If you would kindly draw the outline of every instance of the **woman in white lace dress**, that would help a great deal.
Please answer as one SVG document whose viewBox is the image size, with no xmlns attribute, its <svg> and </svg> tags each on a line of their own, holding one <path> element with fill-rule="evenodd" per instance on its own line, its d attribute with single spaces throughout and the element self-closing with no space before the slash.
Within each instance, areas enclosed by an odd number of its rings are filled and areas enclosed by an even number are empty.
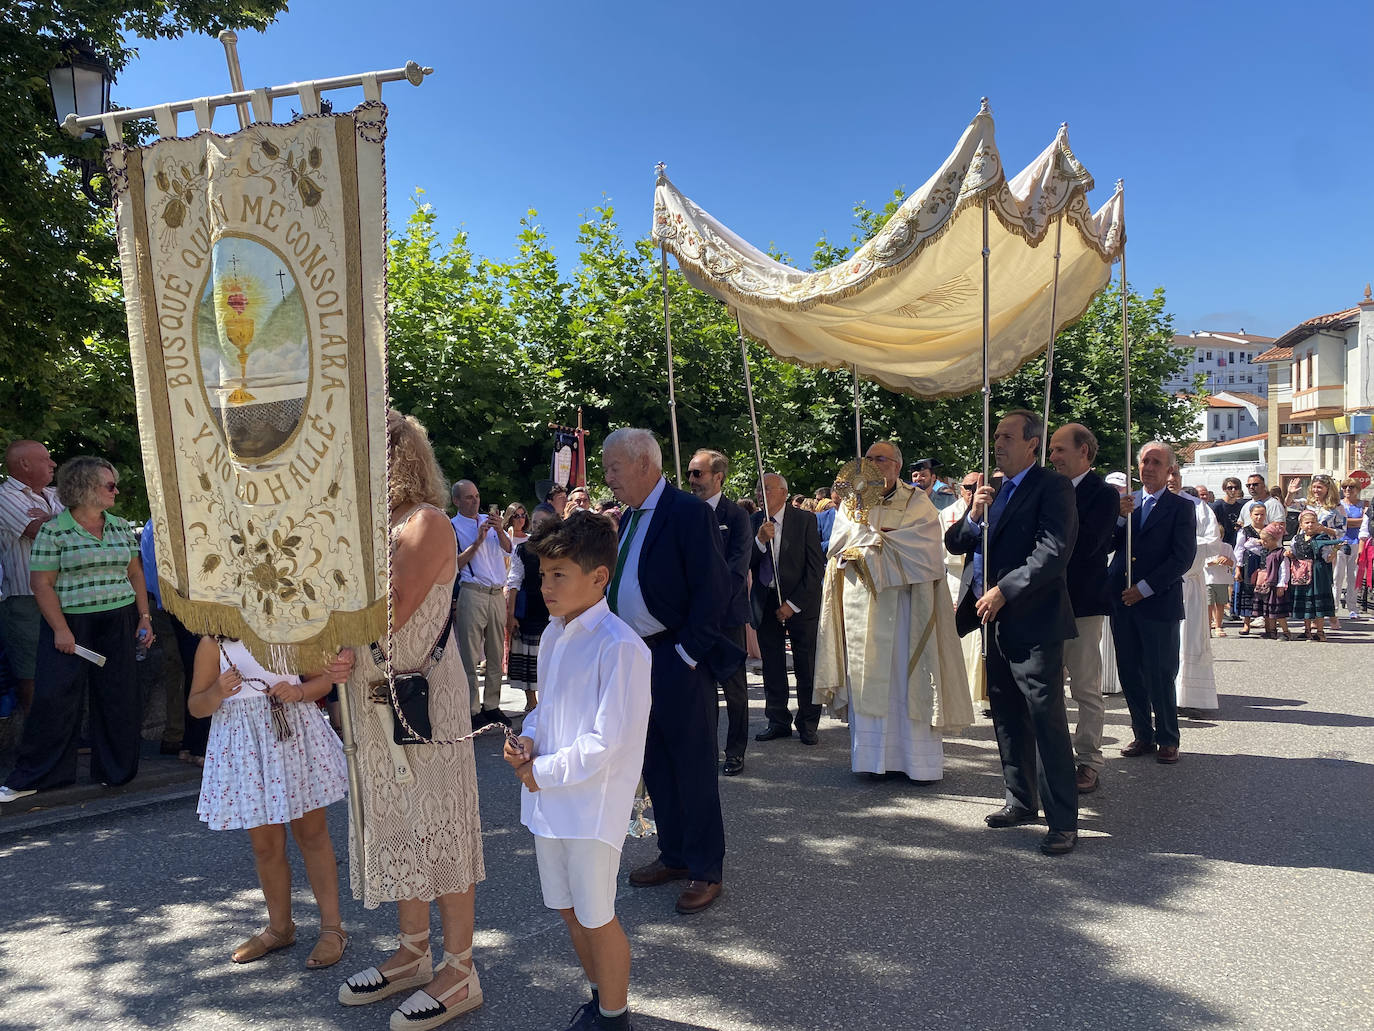
<svg viewBox="0 0 1374 1031">
<path fill-rule="evenodd" d="M 387 679 L 369 649 L 360 649 L 348 689 L 361 784 L 365 831 L 362 856 L 350 853 L 351 886 L 368 909 L 393 900 L 398 903 L 399 950 L 379 965 L 356 974 L 340 987 L 339 1000 L 348 1006 L 370 1003 L 422 985 L 391 1014 L 392 1030 L 424 1031 L 482 1004 L 482 992 L 471 958 L 475 886 L 484 876 L 473 743 L 394 745 L 391 708 L 373 701 L 369 685 Z M 430 656 L 448 620 L 456 567 L 455 531 L 441 508 L 448 493 L 422 424 L 392 411 L 387 418 L 390 477 L 392 628 L 390 647 L 393 671 L 426 673 L 430 685 L 429 711 L 435 743 L 459 738 L 471 731 L 467 679 L 450 629 L 441 660 L 430 667 Z M 435 966 L 430 953 L 430 902 L 437 902 L 444 940 L 443 960 Z"/>
</svg>

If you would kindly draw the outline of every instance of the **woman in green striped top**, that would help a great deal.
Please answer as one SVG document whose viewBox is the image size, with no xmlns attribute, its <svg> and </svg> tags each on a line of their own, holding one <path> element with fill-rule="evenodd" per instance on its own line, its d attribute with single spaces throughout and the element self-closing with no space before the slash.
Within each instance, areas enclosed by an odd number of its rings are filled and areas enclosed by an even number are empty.
<svg viewBox="0 0 1374 1031">
<path fill-rule="evenodd" d="M 31 585 L 44 620 L 40 628 L 33 705 L 25 725 L 17 764 L 0 791 L 0 802 L 75 782 L 84 689 L 89 682 L 92 744 L 91 781 L 114 786 L 129 782 L 137 772 L 140 746 L 141 708 L 134 654 L 139 635 L 149 644 L 152 640 L 145 585 L 137 538 L 126 521 L 109 513 L 118 493 L 118 477 L 112 465 L 102 458 L 83 456 L 65 462 L 55 477 L 58 495 L 67 509 L 41 527 L 32 548 Z M 77 654 L 77 646 L 104 657 L 103 666 Z"/>
</svg>

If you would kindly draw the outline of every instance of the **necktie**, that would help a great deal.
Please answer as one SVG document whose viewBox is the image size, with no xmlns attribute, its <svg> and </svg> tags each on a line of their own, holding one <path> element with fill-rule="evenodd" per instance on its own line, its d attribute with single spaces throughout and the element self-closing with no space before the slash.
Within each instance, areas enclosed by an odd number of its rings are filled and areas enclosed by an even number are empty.
<svg viewBox="0 0 1374 1031">
<path fill-rule="evenodd" d="M 1155 499 L 1153 495 L 1147 495 L 1144 501 L 1141 511 L 1140 526 L 1143 526 L 1155 503 Z"/>
<path fill-rule="evenodd" d="M 767 587 L 773 586 L 775 578 L 775 568 L 772 544 L 765 546 L 764 556 L 760 564 L 760 570 L 759 581 L 762 586 Z M 774 524 L 778 523 L 776 517 L 769 517 L 768 521 Z"/>
<path fill-rule="evenodd" d="M 616 565 L 608 592 L 608 605 L 611 611 L 618 614 L 618 593 L 624 568 L 642 511 L 641 509 L 633 509 L 629 524 L 622 540 Z"/>
<path fill-rule="evenodd" d="M 987 515 L 987 529 L 990 534 L 1003 513 L 1016 486 L 1015 482 L 1007 481 L 997 495 Z M 984 581 L 983 552 L 981 543 L 974 554 L 974 578 L 973 583 L 976 597 L 980 597 L 987 590 Z"/>
</svg>

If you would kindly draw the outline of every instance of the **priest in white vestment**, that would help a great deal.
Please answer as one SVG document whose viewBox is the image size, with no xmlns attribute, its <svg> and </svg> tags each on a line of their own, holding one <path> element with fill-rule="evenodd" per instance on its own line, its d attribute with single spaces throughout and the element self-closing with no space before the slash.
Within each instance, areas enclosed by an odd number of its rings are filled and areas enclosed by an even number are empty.
<svg viewBox="0 0 1374 1031">
<path fill-rule="evenodd" d="M 1196 556 L 1182 583 L 1185 616 L 1181 631 L 1181 656 L 1175 684 L 1178 708 L 1211 711 L 1217 710 L 1219 706 L 1214 676 L 1206 582 L 1206 563 L 1225 547 L 1218 522 L 1210 507 L 1191 494 L 1180 493 L 1182 497 L 1193 502 L 1196 521 Z M 1175 466 L 1168 474 L 1168 487 L 1171 492 L 1181 493 L 1181 477 L 1179 469 Z"/>
<path fill-rule="evenodd" d="M 894 770 L 918 781 L 940 780 L 943 773 L 942 733 L 971 725 L 973 714 L 960 641 L 954 627 L 954 610 L 945 581 L 944 549 L 938 512 L 922 491 L 900 481 L 902 455 L 894 444 L 878 441 L 865 456 L 881 465 L 885 480 L 884 498 L 859 521 L 852 498 L 843 503 L 834 523 L 824 582 L 815 678 L 815 698 L 850 725 L 852 771 L 879 775 Z"/>
</svg>

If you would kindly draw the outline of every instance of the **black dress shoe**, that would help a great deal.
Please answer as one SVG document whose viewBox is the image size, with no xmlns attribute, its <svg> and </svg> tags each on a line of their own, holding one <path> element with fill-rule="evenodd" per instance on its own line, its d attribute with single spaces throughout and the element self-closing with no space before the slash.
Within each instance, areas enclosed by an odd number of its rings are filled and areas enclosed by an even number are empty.
<svg viewBox="0 0 1374 1031">
<path fill-rule="evenodd" d="M 985 822 L 988 827 L 998 829 L 1011 827 L 1034 822 L 1039 818 L 1037 812 L 1012 803 L 1008 803 L 998 811 L 985 817 Z"/>
<path fill-rule="evenodd" d="M 766 730 L 755 735 L 755 740 L 762 742 L 770 741 L 776 739 L 790 737 L 792 732 L 790 727 L 783 726 L 775 724 L 770 724 Z"/>
<path fill-rule="evenodd" d="M 744 766 L 744 762 L 742 758 L 726 758 L 722 771 L 724 776 L 735 776 L 742 772 Z"/>
<path fill-rule="evenodd" d="M 1040 844 L 1040 850 L 1047 855 L 1061 855 L 1069 853 L 1075 848 L 1078 835 L 1076 831 L 1062 831 L 1050 830 Z"/>
<path fill-rule="evenodd" d="M 808 746 L 816 745 L 818 742 L 818 735 L 816 731 L 812 729 L 805 729 L 799 728 L 798 733 L 801 743 Z"/>
<path fill-rule="evenodd" d="M 471 729 L 476 730 L 486 726 L 491 722 L 490 711 L 483 709 L 471 717 Z"/>
</svg>

